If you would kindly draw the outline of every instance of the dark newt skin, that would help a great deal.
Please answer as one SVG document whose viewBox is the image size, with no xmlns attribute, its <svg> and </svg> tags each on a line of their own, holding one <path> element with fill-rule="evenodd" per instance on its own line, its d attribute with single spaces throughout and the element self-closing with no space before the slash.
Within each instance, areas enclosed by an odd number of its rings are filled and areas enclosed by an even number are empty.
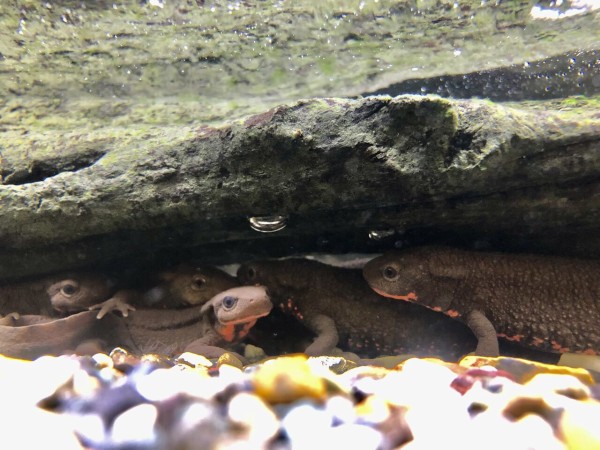
<svg viewBox="0 0 600 450">
<path fill-rule="evenodd" d="M 596 261 L 532 255 L 474 252 L 441 247 L 421 247 L 399 251 L 394 251 L 369 261 L 364 268 L 364 277 L 374 291 L 384 296 L 417 303 L 463 321 L 471 328 L 478 339 L 476 354 L 496 356 L 499 352 L 497 335 L 526 346 L 545 351 L 558 353 L 567 352 L 595 354 L 600 351 L 600 262 Z"/>
<path fill-rule="evenodd" d="M 294 316 L 317 335 L 316 340 L 304 350 L 306 354 L 315 355 L 329 354 L 338 343 L 342 349 L 352 351 L 363 357 L 371 357 L 386 354 L 413 354 L 419 356 L 436 356 L 455 359 L 467 353 L 477 342 L 467 327 L 418 306 L 389 300 L 374 293 L 363 279 L 361 270 L 340 268 L 305 259 L 290 259 L 273 261 L 261 261 L 244 264 L 238 269 L 238 277 L 243 284 L 259 283 L 268 287 L 274 306 Z"/>
</svg>

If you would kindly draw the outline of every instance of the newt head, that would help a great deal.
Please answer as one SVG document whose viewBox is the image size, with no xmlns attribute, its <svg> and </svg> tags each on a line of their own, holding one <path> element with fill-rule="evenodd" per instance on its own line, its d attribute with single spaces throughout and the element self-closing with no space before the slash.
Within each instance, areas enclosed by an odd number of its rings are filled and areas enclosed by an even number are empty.
<svg viewBox="0 0 600 450">
<path fill-rule="evenodd" d="M 115 286 L 114 282 L 107 277 L 99 274 L 92 274 L 82 273 L 80 274 L 72 274 L 50 285 L 46 291 L 50 298 L 50 302 L 53 308 L 60 312 L 76 312 L 86 310 L 91 306 L 99 303 L 111 297 L 113 293 Z"/>
<path fill-rule="evenodd" d="M 253 285 L 257 284 L 267 286 L 273 295 L 277 297 L 281 296 L 283 297 L 287 296 L 290 290 L 303 290 L 307 288 L 307 284 L 312 280 L 306 276 L 306 265 L 312 262 L 299 259 L 287 259 L 283 265 L 280 260 L 271 260 L 255 261 L 243 264 L 238 268 L 237 275 L 238 279 L 242 284 Z"/>
<path fill-rule="evenodd" d="M 214 328 L 226 341 L 231 342 L 238 340 L 244 337 L 259 318 L 269 314 L 273 306 L 268 293 L 264 286 L 242 286 L 229 289 L 216 295 L 207 302 L 201 309 L 201 313 L 207 313 L 212 310 L 214 314 Z"/>
<path fill-rule="evenodd" d="M 213 267 L 197 267 L 186 264 L 182 264 L 169 270 L 165 270 L 158 275 L 159 284 L 143 294 L 145 302 L 150 305 L 160 303 L 170 307 L 176 307 L 188 305 L 202 305 L 220 292 L 238 285 L 237 280 L 225 272 Z"/>
<path fill-rule="evenodd" d="M 435 295 L 436 276 L 431 272 L 431 253 L 423 249 L 416 248 L 403 251 L 396 251 L 387 253 L 368 262 L 363 269 L 363 275 L 368 284 L 377 294 L 386 297 L 410 302 L 414 302 L 438 311 L 446 311 L 450 306 L 447 295 Z"/>
</svg>

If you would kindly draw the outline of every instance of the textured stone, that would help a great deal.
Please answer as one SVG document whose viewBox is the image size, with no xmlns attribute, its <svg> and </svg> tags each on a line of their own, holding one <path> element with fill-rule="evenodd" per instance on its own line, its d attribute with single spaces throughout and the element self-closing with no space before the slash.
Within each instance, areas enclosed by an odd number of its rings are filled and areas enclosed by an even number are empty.
<svg viewBox="0 0 600 450">
<path fill-rule="evenodd" d="M 0 189 L 0 277 L 9 277 L 69 267 L 129 260 L 158 259 L 162 253 L 192 251 L 210 260 L 241 256 L 253 240 L 269 254 L 287 241 L 286 249 L 303 237 L 310 237 L 294 248 L 314 249 L 317 236 L 362 233 L 363 242 L 347 240 L 345 251 L 365 245 L 367 230 L 392 230 L 392 241 L 384 239 L 379 245 L 392 245 L 406 230 L 437 230 L 438 238 L 450 235 L 468 245 L 491 245 L 594 256 L 599 254 L 600 186 L 596 180 L 600 169 L 599 147 L 600 121 L 593 113 L 547 112 L 543 114 L 507 108 L 483 101 L 451 101 L 433 97 L 405 96 L 368 98 L 359 100 L 315 99 L 275 108 L 262 114 L 218 128 L 184 127 L 177 130 L 155 130 L 154 136 L 131 143 L 117 133 L 112 136 L 113 146 L 89 165 L 30 182 L 11 184 L 9 175 Z M 271 241 L 250 228 L 246 218 L 273 214 L 289 216 L 288 225 Z M 3 159 L 11 163 L 12 153 L 6 152 Z"/>
</svg>

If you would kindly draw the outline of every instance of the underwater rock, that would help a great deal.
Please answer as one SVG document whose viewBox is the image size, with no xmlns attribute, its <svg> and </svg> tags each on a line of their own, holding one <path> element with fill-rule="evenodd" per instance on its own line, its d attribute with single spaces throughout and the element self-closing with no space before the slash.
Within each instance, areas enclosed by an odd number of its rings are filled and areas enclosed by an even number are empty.
<svg viewBox="0 0 600 450">
<path fill-rule="evenodd" d="M 45 270 L 144 259 L 162 260 L 167 253 L 190 251 L 208 258 L 232 261 L 254 242 L 268 254 L 303 236 L 308 240 L 293 247 L 298 251 L 314 249 L 319 236 L 357 233 L 365 236 L 370 229 L 433 230 L 473 245 L 482 240 L 493 246 L 591 256 L 600 255 L 600 185 L 597 180 L 600 169 L 600 119 L 592 113 L 518 110 L 482 101 L 452 101 L 434 97 L 402 96 L 394 98 L 374 97 L 356 100 L 313 99 L 275 108 L 258 115 L 217 128 L 202 126 L 155 130 L 153 136 L 131 145 L 131 139 L 114 135 L 110 149 L 89 164 L 28 182 L 13 184 L 6 174 L 0 189 L 0 278 L 37 274 Z M 289 216 L 286 228 L 267 235 L 251 229 L 247 218 L 274 215 Z M 349 251 L 364 247 L 364 241 L 346 240 L 339 250 Z M 13 152 L 4 154 L 4 162 L 11 164 Z M 57 143 L 50 155 L 64 148 Z M 394 245 L 385 239 L 379 245 Z M 16 159 L 13 164 L 30 164 Z M 78 146 L 76 138 L 68 147 Z"/>
</svg>

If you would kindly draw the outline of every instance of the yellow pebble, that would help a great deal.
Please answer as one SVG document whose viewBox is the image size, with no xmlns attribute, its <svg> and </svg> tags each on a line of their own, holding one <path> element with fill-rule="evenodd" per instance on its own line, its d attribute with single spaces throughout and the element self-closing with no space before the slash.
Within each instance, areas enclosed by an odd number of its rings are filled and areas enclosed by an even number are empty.
<svg viewBox="0 0 600 450">
<path fill-rule="evenodd" d="M 326 381 L 314 373 L 308 364 L 306 355 L 293 355 L 265 361 L 258 369 L 254 375 L 252 382 L 256 393 L 265 401 L 272 404 L 283 403 L 289 403 L 304 398 L 323 400 L 327 397 Z"/>
<path fill-rule="evenodd" d="M 596 355 L 588 355 L 568 353 L 562 354 L 558 363 L 557 364 L 562 366 L 566 366 L 574 368 L 581 368 L 595 371 L 600 373 L 600 356 Z"/>
<path fill-rule="evenodd" d="M 252 362 L 256 362 L 267 358 L 266 354 L 262 348 L 250 344 L 246 344 L 244 351 L 244 355 L 246 359 Z"/>
<path fill-rule="evenodd" d="M 341 374 L 353 368 L 357 367 L 357 365 L 354 361 L 348 360 L 346 358 L 339 356 L 319 356 L 315 357 L 310 357 L 308 360 L 309 365 L 316 364 L 327 368 L 331 371 L 336 374 Z"/>
<path fill-rule="evenodd" d="M 107 367 L 112 369 L 114 365 L 114 362 L 112 358 L 106 354 L 102 353 L 97 353 L 92 356 L 92 359 L 95 364 L 97 369 L 106 368 L 108 368 Z"/>
<path fill-rule="evenodd" d="M 494 358 L 490 357 L 472 356 L 467 356 L 459 362 L 459 366 L 468 367 L 480 367 L 485 365 L 494 367 L 497 369 L 507 371 L 517 377 L 517 381 L 523 384 L 528 382 L 536 375 L 542 373 L 565 375 L 570 375 L 578 379 L 583 383 L 587 385 L 594 385 L 594 380 L 590 373 L 585 369 L 541 363 L 519 358 L 501 357 Z M 514 369 L 513 364 L 520 366 L 518 375 Z"/>
<path fill-rule="evenodd" d="M 76 371 L 73 377 L 72 384 L 73 393 L 78 396 L 91 397 L 100 387 L 100 381 L 96 378 L 87 374 L 87 372 L 81 369 L 81 370 Z"/>
<path fill-rule="evenodd" d="M 176 360 L 177 363 L 182 363 L 187 364 L 193 367 L 201 366 L 207 368 L 212 367 L 212 362 L 207 358 L 201 355 L 195 353 L 189 352 L 183 352 Z"/>
<path fill-rule="evenodd" d="M 600 428 L 598 425 L 598 419 L 600 416 L 600 403 L 595 401 L 579 402 L 571 408 L 565 409 L 559 428 L 562 439 L 567 446 L 569 450 L 600 450 Z"/>
<path fill-rule="evenodd" d="M 235 356 L 231 353 L 227 353 L 222 354 L 219 358 L 217 362 L 217 366 L 219 367 L 225 364 L 241 369 L 243 368 L 243 364 L 240 360 L 240 359 Z"/>
<path fill-rule="evenodd" d="M 152 354 L 144 354 L 140 359 L 141 362 L 146 362 L 154 364 L 161 367 L 172 367 L 174 364 L 172 360 L 166 356 L 158 354 Z"/>
<path fill-rule="evenodd" d="M 369 396 L 355 407 L 355 410 L 358 417 L 367 422 L 374 423 L 381 423 L 388 419 L 390 412 L 390 407 L 383 399 L 377 396 Z"/>
</svg>

